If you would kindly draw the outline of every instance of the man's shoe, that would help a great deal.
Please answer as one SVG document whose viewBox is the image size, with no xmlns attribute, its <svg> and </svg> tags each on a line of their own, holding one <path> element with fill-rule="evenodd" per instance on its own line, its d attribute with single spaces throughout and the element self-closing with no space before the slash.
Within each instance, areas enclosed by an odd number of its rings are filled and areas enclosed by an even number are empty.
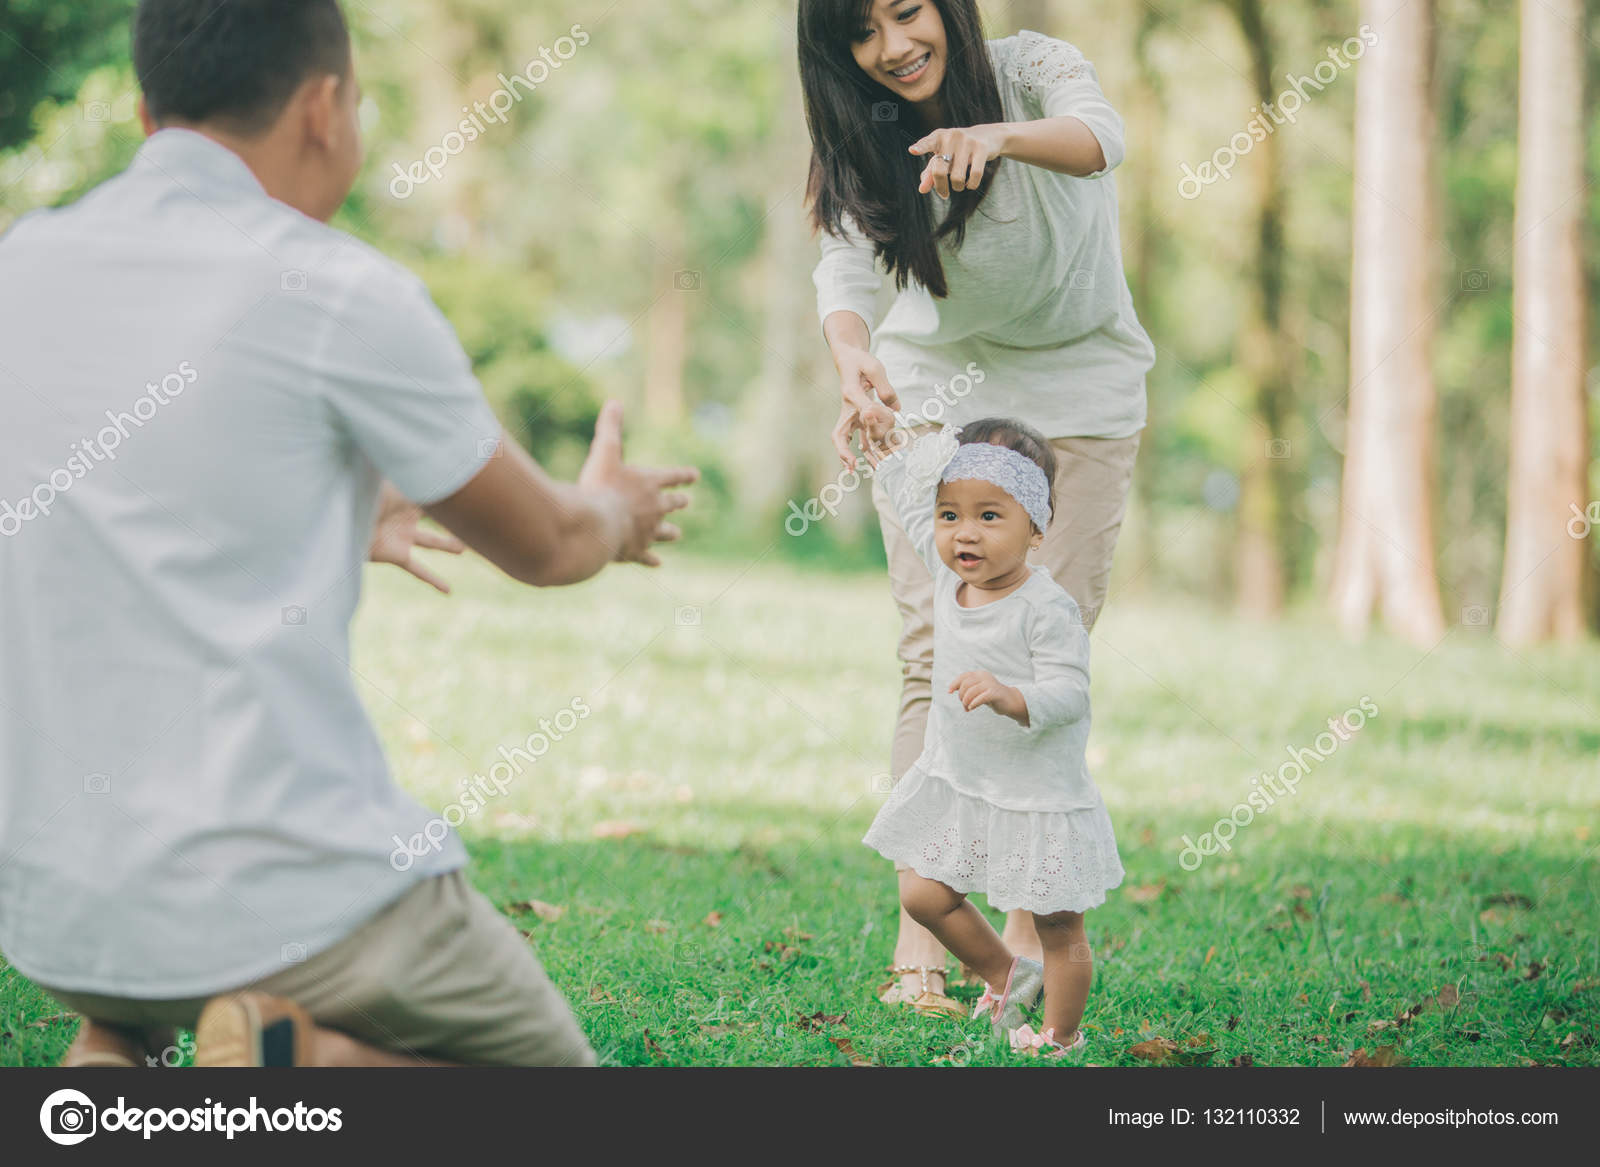
<svg viewBox="0 0 1600 1167">
<path fill-rule="evenodd" d="M 215 997 L 203 1009 L 195 1030 L 196 1048 L 194 1065 L 198 1067 L 281 1067 L 310 1065 L 314 1023 L 307 1012 L 293 1001 L 252 991 Z"/>
</svg>

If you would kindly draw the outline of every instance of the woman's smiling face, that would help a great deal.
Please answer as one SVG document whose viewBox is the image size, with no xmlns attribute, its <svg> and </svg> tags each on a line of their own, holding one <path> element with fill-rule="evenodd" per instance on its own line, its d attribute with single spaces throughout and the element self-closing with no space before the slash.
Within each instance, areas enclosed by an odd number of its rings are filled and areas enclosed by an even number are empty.
<svg viewBox="0 0 1600 1167">
<path fill-rule="evenodd" d="M 945 75 L 947 45 L 944 22 L 936 5 L 929 0 L 873 0 L 864 27 L 858 31 L 852 45 L 853 58 L 865 73 L 898 97 L 913 105 L 933 100 L 941 89 Z"/>
</svg>

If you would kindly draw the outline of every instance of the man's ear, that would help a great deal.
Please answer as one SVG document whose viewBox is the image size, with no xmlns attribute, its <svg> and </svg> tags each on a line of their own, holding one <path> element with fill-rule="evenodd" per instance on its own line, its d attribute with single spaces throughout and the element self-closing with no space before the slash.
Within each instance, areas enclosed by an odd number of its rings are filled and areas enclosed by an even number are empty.
<svg viewBox="0 0 1600 1167">
<path fill-rule="evenodd" d="M 302 116 L 308 137 L 321 149 L 331 152 L 340 145 L 341 122 L 338 116 L 342 78 L 329 74 L 307 79 L 296 99 L 302 106 Z"/>
<path fill-rule="evenodd" d="M 137 108 L 138 118 L 147 137 L 156 133 L 159 128 L 150 114 L 148 109 L 147 100 L 141 95 Z"/>
</svg>

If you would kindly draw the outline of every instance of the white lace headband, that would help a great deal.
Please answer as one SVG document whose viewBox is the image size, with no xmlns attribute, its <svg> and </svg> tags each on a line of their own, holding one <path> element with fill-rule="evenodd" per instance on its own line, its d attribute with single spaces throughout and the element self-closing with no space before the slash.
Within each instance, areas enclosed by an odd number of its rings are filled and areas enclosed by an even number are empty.
<svg viewBox="0 0 1600 1167">
<path fill-rule="evenodd" d="M 986 442 L 960 443 L 960 428 L 944 427 L 917 440 L 906 453 L 907 476 L 923 490 L 932 489 L 937 483 L 964 480 L 983 480 L 1000 487 L 1021 505 L 1039 531 L 1046 531 L 1050 520 L 1050 487 L 1043 470 L 1031 459 L 1009 448 Z"/>
</svg>

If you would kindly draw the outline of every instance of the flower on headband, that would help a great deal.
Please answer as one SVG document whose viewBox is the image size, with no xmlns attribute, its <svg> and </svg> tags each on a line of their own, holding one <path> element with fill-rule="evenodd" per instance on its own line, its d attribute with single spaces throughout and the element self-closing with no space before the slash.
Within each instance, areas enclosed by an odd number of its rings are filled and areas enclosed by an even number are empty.
<svg viewBox="0 0 1600 1167">
<path fill-rule="evenodd" d="M 945 427 L 920 437 L 905 453 L 906 478 L 920 494 L 933 490 L 940 482 L 945 469 L 960 448 L 960 428 Z"/>
</svg>

